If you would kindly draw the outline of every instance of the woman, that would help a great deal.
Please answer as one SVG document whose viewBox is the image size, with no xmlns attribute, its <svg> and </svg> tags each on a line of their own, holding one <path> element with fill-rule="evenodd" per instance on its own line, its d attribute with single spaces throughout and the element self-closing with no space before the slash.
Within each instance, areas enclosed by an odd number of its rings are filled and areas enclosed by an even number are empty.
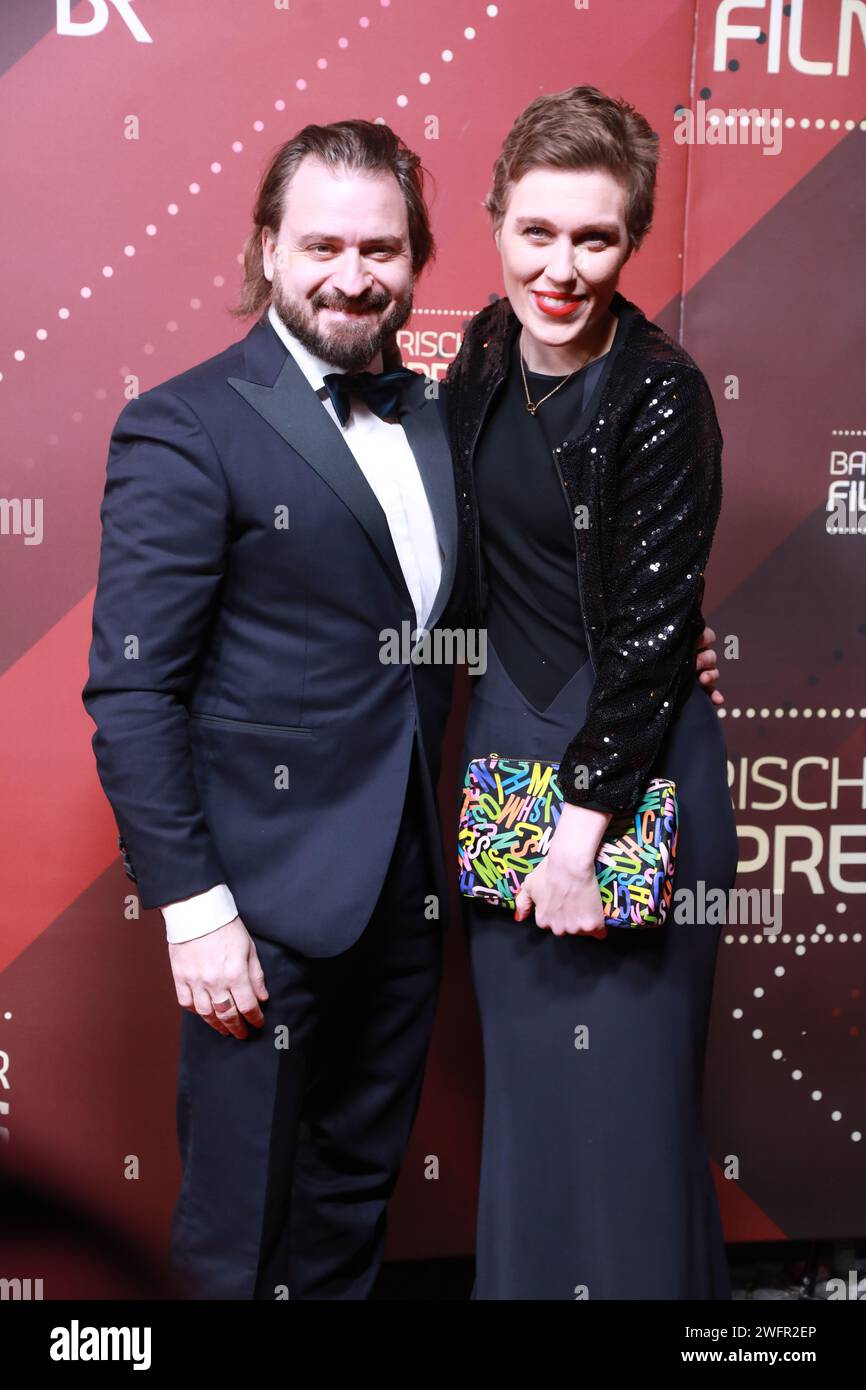
<svg viewBox="0 0 866 1390">
<path fill-rule="evenodd" d="M 660 929 L 606 929 L 593 860 L 612 813 L 633 807 L 650 777 L 666 774 L 677 783 L 680 822 L 675 889 L 734 885 L 737 845 L 721 725 L 694 671 L 704 577 L 721 498 L 721 438 L 708 384 L 689 355 L 616 290 L 620 272 L 651 226 L 658 140 L 642 115 L 588 86 L 536 98 L 516 121 L 496 162 L 489 208 L 507 295 L 475 316 L 448 377 L 447 404 L 467 552 L 474 556 L 476 624 L 487 627 L 488 670 L 474 681 L 462 764 L 488 753 L 559 760 L 565 804 L 546 859 L 524 883 L 515 914 L 468 899 L 467 932 L 481 1018 L 485 1060 L 485 1107 L 475 1299 L 714 1299 L 731 1297 L 720 1218 L 702 1132 L 702 1076 L 719 927 L 668 919 Z"/>
</svg>

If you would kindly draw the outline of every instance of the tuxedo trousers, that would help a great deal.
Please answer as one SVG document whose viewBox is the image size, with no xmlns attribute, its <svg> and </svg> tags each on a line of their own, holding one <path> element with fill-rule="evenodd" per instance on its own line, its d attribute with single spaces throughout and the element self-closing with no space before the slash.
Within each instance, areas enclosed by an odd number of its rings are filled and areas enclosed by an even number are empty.
<svg viewBox="0 0 866 1390">
<path fill-rule="evenodd" d="M 709 1165 L 702 1123 L 703 1073 L 720 926 L 675 921 L 672 909 L 661 928 L 609 928 L 605 939 L 556 935 L 535 925 L 534 912 L 520 925 L 509 911 L 466 899 L 465 925 L 481 1021 L 485 1071 L 485 1098 L 474 1298 L 480 1300 L 727 1300 L 730 1288 L 719 1206 Z M 674 889 L 731 888 L 736 877 L 737 832 L 727 782 L 725 739 L 715 708 L 698 681 L 669 730 L 650 774 L 676 780 L 679 820 Z M 488 669 L 475 686 L 465 733 L 464 760 L 489 754 L 558 760 L 583 722 L 594 679 L 590 664 L 582 666 L 543 712 L 528 703 L 488 641 Z"/>
<path fill-rule="evenodd" d="M 171 1264 L 194 1299 L 363 1299 L 369 1296 L 383 1257 L 387 1201 L 394 1188 L 419 1101 L 441 974 L 441 865 L 438 821 L 416 739 L 401 822 L 387 875 L 372 917 L 349 950 L 333 957 L 307 957 L 274 940 L 253 935 L 269 993 L 262 1030 L 250 1025 L 247 1039 L 220 1035 L 195 1014 L 183 1013 L 177 1094 L 177 1128 L 184 1176 L 172 1219 Z M 304 902 L 286 902 L 286 914 L 304 912 Z M 339 872 L 339 846 L 334 846 L 333 871 Z"/>
</svg>

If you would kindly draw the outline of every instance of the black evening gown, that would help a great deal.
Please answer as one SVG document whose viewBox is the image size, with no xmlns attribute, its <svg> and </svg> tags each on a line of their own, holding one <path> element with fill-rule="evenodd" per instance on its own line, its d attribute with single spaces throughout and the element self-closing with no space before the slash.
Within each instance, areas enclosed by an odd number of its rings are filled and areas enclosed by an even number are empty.
<svg viewBox="0 0 866 1390">
<path fill-rule="evenodd" d="M 677 924 L 671 912 L 662 928 L 609 928 L 607 938 L 559 937 L 504 910 L 464 899 L 465 923 L 482 1030 L 485 1075 L 483 1139 L 473 1299 L 485 1300 L 662 1299 L 730 1299 L 730 1288 L 719 1208 L 705 1145 L 702 1122 L 703 1070 L 720 926 Z M 669 730 L 651 775 L 668 775 L 678 783 L 679 827 L 675 888 L 732 888 L 736 875 L 737 835 L 727 782 L 725 738 L 715 708 L 696 676 L 694 689 Z M 487 671 L 474 679 L 461 763 L 485 754 L 558 760 L 582 723 L 593 680 L 592 666 L 584 659 L 544 708 L 530 701 L 508 671 L 491 638 L 516 632 L 518 598 L 512 588 L 504 620 L 488 624 Z M 508 488 L 508 462 L 500 450 L 491 493 L 485 486 L 483 459 L 478 478 L 482 524 L 487 494 L 498 507 Z M 520 487 L 530 487 L 533 470 L 549 466 L 550 455 L 539 433 L 543 458 L 520 457 Z M 486 557 L 488 582 L 495 599 L 498 560 L 493 546 Z M 588 1028 L 588 1047 L 575 1047 L 576 1029 Z M 521 666 L 513 646 L 511 670 Z"/>
</svg>

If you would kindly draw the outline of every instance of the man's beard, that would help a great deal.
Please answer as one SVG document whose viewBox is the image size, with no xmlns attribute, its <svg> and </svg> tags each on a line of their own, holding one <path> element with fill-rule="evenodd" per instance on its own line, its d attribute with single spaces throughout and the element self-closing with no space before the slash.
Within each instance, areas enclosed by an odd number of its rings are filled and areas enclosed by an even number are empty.
<svg viewBox="0 0 866 1390">
<path fill-rule="evenodd" d="M 309 351 L 331 365 L 352 372 L 365 369 L 389 337 L 398 331 L 408 319 L 412 309 L 412 289 L 404 299 L 394 300 L 383 288 L 373 288 L 357 298 L 348 298 L 338 291 L 318 292 L 309 301 L 288 298 L 279 279 L 279 272 L 275 271 L 272 287 L 272 303 L 283 324 Z M 364 317 L 356 323 L 348 321 L 333 324 L 327 334 L 320 331 L 314 313 L 323 308 L 378 311 L 385 310 L 376 321 Z"/>
</svg>

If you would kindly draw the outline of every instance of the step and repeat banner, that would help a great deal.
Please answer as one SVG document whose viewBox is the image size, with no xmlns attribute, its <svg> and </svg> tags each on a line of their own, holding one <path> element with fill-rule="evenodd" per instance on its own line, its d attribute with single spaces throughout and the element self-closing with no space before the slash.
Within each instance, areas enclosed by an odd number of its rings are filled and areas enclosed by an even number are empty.
<svg viewBox="0 0 866 1390">
<path fill-rule="evenodd" d="M 723 512 L 707 580 L 706 614 L 718 636 L 731 793 L 739 822 L 741 899 L 724 920 L 708 1054 L 706 1126 L 728 1240 L 857 1235 L 866 1229 L 866 1040 L 864 946 L 866 875 L 866 291 L 862 254 L 866 209 L 866 2 L 855 0 L 436 0 L 5 0 L 0 15 L 4 300 L 0 345 L 2 630 L 0 688 L 3 794 L 0 810 L 0 1121 L 3 1162 L 73 1196 L 158 1249 L 164 1246 L 179 1178 L 173 1111 L 179 1020 L 160 913 L 142 911 L 119 860 L 115 822 L 98 784 L 81 693 L 85 679 L 108 437 L 131 387 L 142 391 L 223 349 L 247 330 L 231 317 L 257 178 L 273 149 L 304 124 L 359 116 L 391 123 L 429 169 L 438 255 L 400 340 L 405 363 L 439 378 L 458 349 L 467 319 L 503 289 L 483 201 L 497 150 L 512 120 L 535 95 L 586 83 L 633 102 L 662 138 L 655 227 L 624 275 L 622 291 L 686 346 L 709 379 L 725 439 Z M 447 969 L 421 1109 L 391 1213 L 390 1256 L 461 1254 L 472 1250 L 483 1063 L 456 897 L 447 938 Z M 440 793 L 448 846 L 466 678 L 458 684 Z"/>
</svg>

